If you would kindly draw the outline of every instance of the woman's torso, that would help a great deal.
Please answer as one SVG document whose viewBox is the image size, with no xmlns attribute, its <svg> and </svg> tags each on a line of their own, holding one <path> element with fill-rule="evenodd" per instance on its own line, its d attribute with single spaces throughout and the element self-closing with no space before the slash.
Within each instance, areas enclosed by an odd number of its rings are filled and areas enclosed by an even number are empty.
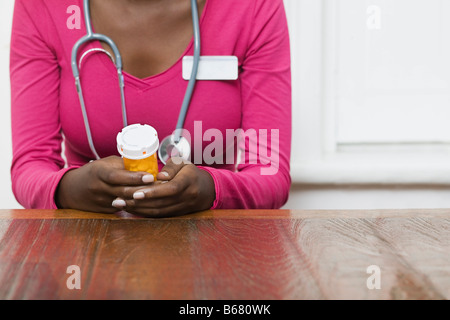
<svg viewBox="0 0 450 320">
<path fill-rule="evenodd" d="M 123 14 L 123 19 L 140 15 L 133 22 L 123 21 L 119 18 L 107 19 L 114 13 L 102 12 L 102 5 L 107 5 L 109 0 L 92 1 L 92 16 L 94 31 L 103 33 L 115 39 L 124 59 L 125 94 L 129 124 L 144 123 L 154 126 L 161 139 L 172 133 L 175 127 L 188 82 L 182 79 L 182 56 L 193 54 L 192 23 L 189 0 L 180 12 L 170 11 L 173 17 L 166 17 L 161 13 L 147 13 L 150 21 L 154 14 L 156 20 L 143 25 L 147 18 L 144 11 L 139 14 L 132 10 Z M 226 131 L 241 128 L 242 105 L 239 79 L 235 81 L 198 81 L 185 122 L 185 129 L 191 134 L 192 150 L 197 165 L 202 156 L 201 152 L 219 133 L 224 141 L 216 141 L 216 146 L 222 145 L 226 149 Z M 84 59 L 80 71 L 84 96 L 95 146 L 100 156 L 118 155 L 115 140 L 117 134 L 122 128 L 120 94 L 115 67 L 106 54 L 94 53 Z M 198 2 L 201 15 L 202 55 L 233 55 L 238 57 L 240 67 L 245 57 L 251 26 L 249 22 L 253 13 L 253 1 L 245 2 L 237 0 L 224 1 L 218 0 L 203 0 Z M 60 98 L 60 121 L 66 144 L 66 157 L 70 165 L 81 165 L 94 158 L 88 145 L 80 106 L 70 65 L 70 57 L 73 44 L 86 33 L 84 22 L 79 30 L 57 29 L 61 44 L 53 43 L 61 69 Z M 62 25 L 60 13 L 50 4 L 48 9 L 53 16 L 55 24 Z M 103 48 L 100 42 L 92 42 L 82 49 L 81 53 L 91 48 Z M 176 17 L 181 21 L 171 28 L 167 26 Z M 166 28 L 147 30 L 159 24 L 164 24 Z M 64 5 L 59 2 L 56 6 L 64 10 Z M 82 0 L 77 0 L 78 4 L 82 9 Z M 73 2 L 63 1 L 67 7 Z M 123 11 L 120 7 L 108 9 Z M 62 17 L 69 18 L 67 13 Z"/>
</svg>

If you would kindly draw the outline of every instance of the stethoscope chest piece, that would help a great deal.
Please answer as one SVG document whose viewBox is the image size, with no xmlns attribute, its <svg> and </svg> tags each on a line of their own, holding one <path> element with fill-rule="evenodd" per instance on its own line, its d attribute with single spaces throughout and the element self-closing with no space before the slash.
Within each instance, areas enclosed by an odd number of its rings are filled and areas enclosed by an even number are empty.
<svg viewBox="0 0 450 320">
<path fill-rule="evenodd" d="M 176 135 L 170 135 L 165 138 L 161 143 L 158 151 L 158 155 L 161 162 L 165 165 L 170 158 L 180 158 L 185 161 L 190 161 L 191 149 L 190 144 L 186 138 L 182 137 L 179 138 L 178 143 L 176 140 Z"/>
</svg>

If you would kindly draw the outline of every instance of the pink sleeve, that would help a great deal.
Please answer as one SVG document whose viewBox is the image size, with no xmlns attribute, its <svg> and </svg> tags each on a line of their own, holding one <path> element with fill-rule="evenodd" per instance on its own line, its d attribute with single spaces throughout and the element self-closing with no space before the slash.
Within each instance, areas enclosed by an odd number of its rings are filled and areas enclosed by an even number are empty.
<svg viewBox="0 0 450 320">
<path fill-rule="evenodd" d="M 282 207 L 287 201 L 291 184 L 290 171 L 291 125 L 291 78 L 289 37 L 286 16 L 282 0 L 274 0 L 268 1 L 260 0 L 255 2 L 254 20 L 245 22 L 253 25 L 253 30 L 249 41 L 247 54 L 243 63 L 240 77 L 242 97 L 242 129 L 246 135 L 254 129 L 257 133 L 257 151 L 250 142 L 245 143 L 244 152 L 246 162 L 239 165 L 236 172 L 206 167 L 200 167 L 210 173 L 214 180 L 216 191 L 216 200 L 212 209 L 231 209 L 235 208 L 252 209 L 261 208 L 274 209 Z M 268 138 L 260 133 L 266 131 Z M 267 155 L 271 156 L 269 165 Z M 252 163 L 250 159 L 258 159 Z"/>
<path fill-rule="evenodd" d="M 54 195 L 58 184 L 64 173 L 72 168 L 64 168 L 65 163 L 61 156 L 61 146 L 62 138 L 59 117 L 59 66 L 55 53 L 47 44 L 45 37 L 50 36 L 45 31 L 51 21 L 40 5 L 36 1 L 15 0 L 15 7 L 11 43 L 10 73 L 11 85 L 11 103 L 13 158 L 11 170 L 12 184 L 14 194 L 19 203 L 26 208 L 55 209 Z M 34 14 L 29 14 L 28 9 Z M 40 30 L 36 29 L 39 24 Z"/>
</svg>

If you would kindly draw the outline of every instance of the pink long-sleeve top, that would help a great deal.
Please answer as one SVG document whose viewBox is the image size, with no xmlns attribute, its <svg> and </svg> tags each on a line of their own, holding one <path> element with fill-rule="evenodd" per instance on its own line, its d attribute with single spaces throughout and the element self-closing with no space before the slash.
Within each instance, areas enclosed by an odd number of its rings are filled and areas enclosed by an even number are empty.
<svg viewBox="0 0 450 320">
<path fill-rule="evenodd" d="M 239 79 L 235 81 L 198 81 L 186 119 L 185 128 L 201 146 L 202 150 L 221 139 L 211 138 L 208 129 L 217 129 L 225 140 L 227 131 L 240 129 L 244 132 L 267 132 L 266 143 L 257 143 L 267 147 L 265 163 L 259 156 L 262 148 L 252 148 L 249 142 L 242 144 L 246 161 L 237 164 L 217 161 L 213 163 L 194 163 L 211 174 L 215 183 L 216 199 L 212 208 L 280 208 L 287 200 L 290 186 L 291 102 L 290 46 L 286 17 L 282 0 L 207 0 L 201 17 L 202 55 L 216 55 L 237 56 L 239 63 Z M 16 0 L 11 43 L 11 77 L 13 160 L 11 170 L 13 190 L 17 200 L 26 208 L 56 209 L 54 195 L 60 180 L 66 172 L 84 165 L 94 158 L 89 147 L 71 67 L 71 50 L 76 41 L 86 34 L 82 10 L 82 0 Z M 138 123 L 151 125 L 157 130 L 160 138 L 170 135 L 175 128 L 187 84 L 182 78 L 182 57 L 176 63 L 163 73 L 142 80 L 124 71 L 128 124 Z M 116 137 L 123 127 L 119 91 L 115 66 L 106 54 L 93 54 L 83 60 L 80 74 L 95 146 L 101 157 L 117 155 Z M 72 19 L 74 11 L 67 10 L 74 5 L 81 9 L 81 24 L 79 29 L 68 28 L 68 19 Z M 100 42 L 93 42 L 83 48 L 83 52 L 91 48 L 101 48 Z M 193 55 L 193 41 L 182 55 Z M 267 155 L 277 155 L 268 165 Z M 269 167 L 277 169 L 264 173 L 261 169 Z M 223 152 L 228 147 L 223 141 Z M 62 157 L 62 142 L 65 148 Z"/>
</svg>

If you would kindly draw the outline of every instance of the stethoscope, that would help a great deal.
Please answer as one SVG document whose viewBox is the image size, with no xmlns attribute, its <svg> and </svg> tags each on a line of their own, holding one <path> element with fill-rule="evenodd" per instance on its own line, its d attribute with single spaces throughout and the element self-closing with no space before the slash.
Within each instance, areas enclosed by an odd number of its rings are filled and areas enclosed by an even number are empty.
<svg viewBox="0 0 450 320">
<path fill-rule="evenodd" d="M 89 146 L 96 159 L 100 159 L 94 145 L 82 89 L 81 85 L 80 74 L 81 62 L 88 53 L 94 51 L 99 51 L 107 53 L 115 65 L 117 70 L 121 99 L 123 127 L 128 127 L 127 114 L 124 91 L 124 77 L 122 72 L 123 66 L 122 58 L 118 49 L 113 40 L 105 35 L 94 33 L 92 29 L 92 23 L 90 13 L 90 0 L 83 0 L 84 12 L 84 17 L 86 26 L 87 34 L 76 42 L 72 50 L 71 64 L 81 108 Z M 176 128 L 173 134 L 163 139 L 157 152 L 162 163 L 166 164 L 167 160 L 174 156 L 180 157 L 186 160 L 190 158 L 191 149 L 188 140 L 182 136 L 182 132 L 196 82 L 200 58 L 201 48 L 200 27 L 199 22 L 198 9 L 196 0 L 191 0 L 192 17 L 194 29 L 194 59 L 192 72 L 181 108 Z M 83 54 L 78 64 L 78 56 L 81 46 L 92 41 L 100 41 L 105 43 L 113 50 L 114 59 L 107 51 L 97 48 L 89 50 Z"/>
</svg>

